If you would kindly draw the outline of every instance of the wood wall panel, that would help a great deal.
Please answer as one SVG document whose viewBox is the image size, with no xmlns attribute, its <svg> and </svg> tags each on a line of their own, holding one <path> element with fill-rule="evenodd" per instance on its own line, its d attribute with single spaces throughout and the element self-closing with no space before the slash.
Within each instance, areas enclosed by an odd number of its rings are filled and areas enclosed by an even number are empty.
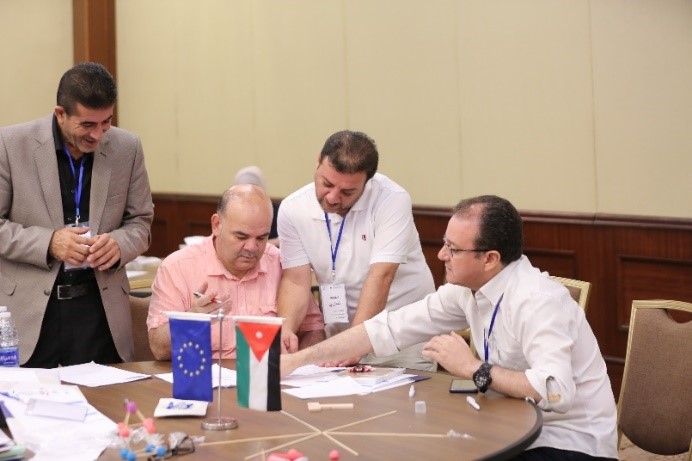
<svg viewBox="0 0 692 461">
<path fill-rule="evenodd" d="M 100 63 L 106 67 L 117 82 L 115 0 L 73 0 L 72 4 L 73 14 L 73 59 L 75 64 L 88 61 Z M 117 106 L 113 119 L 113 124 L 117 126 Z"/>
<path fill-rule="evenodd" d="M 615 394 L 619 393 L 627 339 L 627 328 L 632 299 L 673 299 L 692 302 L 692 219 L 649 218 L 625 216 L 521 212 L 524 222 L 525 252 L 535 265 L 553 275 L 591 281 L 591 295 L 587 318 L 596 336 L 605 359 Z M 152 232 L 154 241 L 148 254 L 163 257 L 176 249 L 186 235 L 208 235 L 210 231 L 209 217 L 215 212 L 216 197 L 154 194 L 155 218 Z M 437 285 L 444 283 L 444 267 L 437 257 L 450 215 L 450 210 L 414 206 L 414 220 L 417 226 L 423 250 Z"/>
</svg>

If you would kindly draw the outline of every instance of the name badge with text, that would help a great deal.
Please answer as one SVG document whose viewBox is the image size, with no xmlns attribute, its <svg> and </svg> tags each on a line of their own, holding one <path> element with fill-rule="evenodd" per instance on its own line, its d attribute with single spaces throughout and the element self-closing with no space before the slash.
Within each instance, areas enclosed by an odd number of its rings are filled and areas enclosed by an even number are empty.
<svg viewBox="0 0 692 461">
<path fill-rule="evenodd" d="M 320 286 L 320 294 L 323 313 L 325 323 L 349 323 L 345 288 L 345 284 L 325 284 Z"/>
</svg>

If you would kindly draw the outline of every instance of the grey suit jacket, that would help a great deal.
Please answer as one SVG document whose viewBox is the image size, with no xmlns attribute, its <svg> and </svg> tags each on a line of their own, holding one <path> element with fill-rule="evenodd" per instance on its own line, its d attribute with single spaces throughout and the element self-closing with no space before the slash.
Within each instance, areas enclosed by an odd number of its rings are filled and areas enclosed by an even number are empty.
<svg viewBox="0 0 692 461">
<path fill-rule="evenodd" d="M 0 128 L 0 305 L 7 305 L 16 323 L 20 340 L 20 362 L 26 362 L 35 349 L 47 303 L 61 263 L 48 257 L 48 247 L 54 230 L 64 227 L 64 221 L 51 115 L 23 124 Z M 118 352 L 125 362 L 133 359 L 133 341 L 125 264 L 148 249 L 151 238 L 150 228 L 153 218 L 153 203 L 140 140 L 137 136 L 113 126 L 104 135 L 98 150 L 94 152 L 89 221 L 92 235 L 110 233 L 120 247 L 121 258 L 117 265 L 106 271 L 94 270 L 111 332 Z"/>
</svg>

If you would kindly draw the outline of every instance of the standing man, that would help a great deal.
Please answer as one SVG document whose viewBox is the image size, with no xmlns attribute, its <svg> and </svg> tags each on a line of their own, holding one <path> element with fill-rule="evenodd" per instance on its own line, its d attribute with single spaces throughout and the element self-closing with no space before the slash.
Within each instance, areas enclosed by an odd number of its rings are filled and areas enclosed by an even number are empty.
<svg viewBox="0 0 692 461">
<path fill-rule="evenodd" d="M 188 246 L 169 255 L 158 268 L 152 287 L 152 294 L 147 322 L 151 349 L 158 361 L 171 359 L 171 344 L 168 318 L 162 311 L 180 311 L 210 313 L 223 306 L 226 314 L 237 315 L 276 316 L 276 303 L 281 271 L 279 251 L 275 246 L 267 243 L 273 218 L 273 209 L 271 201 L 262 187 L 249 184 L 241 184 L 232 187 L 224 192 L 211 219 L 212 234 L 199 244 Z M 212 349 L 215 357 L 236 358 L 235 332 L 231 321 L 224 321 L 223 344 L 219 344 L 218 323 L 212 324 Z M 310 313 L 301 327 L 301 331 L 320 330 L 324 328 L 317 305 L 312 301 Z"/>
<path fill-rule="evenodd" d="M 462 201 L 454 208 L 438 258 L 445 263 L 448 284 L 442 286 L 433 294 L 393 312 L 384 312 L 359 326 L 297 353 L 282 355 L 282 375 L 286 375 L 300 365 L 344 358 L 353 351 L 364 353 L 374 350 L 377 355 L 388 355 L 409 345 L 433 337 L 424 347 L 424 354 L 435 359 L 449 372 L 462 378 L 472 379 L 482 393 L 489 389 L 516 398 L 531 397 L 543 411 L 543 428 L 537 440 L 515 459 L 531 461 L 617 459 L 616 407 L 605 363 L 583 310 L 573 299 L 566 288 L 532 266 L 527 257 L 522 255 L 523 237 L 521 216 L 510 202 L 497 196 L 481 196 Z M 463 338 L 451 331 L 469 327 L 480 358 L 476 358 Z"/>
<path fill-rule="evenodd" d="M 133 360 L 133 341 L 125 264 L 144 252 L 150 246 L 153 205 L 139 137 L 111 125 L 117 94 L 115 81 L 104 66 L 94 63 L 81 63 L 68 70 L 61 78 L 57 92 L 57 105 L 51 115 L 29 122 L 0 129 L 0 303 L 8 306 L 16 323 L 19 334 L 20 361 L 24 366 L 49 368 L 88 362 L 112 363 Z"/>
<path fill-rule="evenodd" d="M 426 263 L 413 219 L 411 198 L 403 188 L 382 174 L 377 173 L 378 153 L 374 141 L 364 133 L 341 130 L 328 138 L 318 158 L 314 181 L 284 199 L 279 210 L 278 225 L 282 265 L 284 269 L 279 295 L 279 315 L 285 318 L 283 338 L 285 348 L 290 352 L 298 349 L 294 333 L 305 315 L 311 293 L 312 270 L 319 284 L 327 336 L 362 323 L 384 310 L 392 311 L 434 292 L 433 277 Z M 364 363 L 412 368 L 424 370 L 436 370 L 436 363 L 421 355 L 422 343 L 387 359 L 363 358 Z M 362 359 L 360 355 L 354 354 L 334 364 L 351 365 Z"/>
</svg>

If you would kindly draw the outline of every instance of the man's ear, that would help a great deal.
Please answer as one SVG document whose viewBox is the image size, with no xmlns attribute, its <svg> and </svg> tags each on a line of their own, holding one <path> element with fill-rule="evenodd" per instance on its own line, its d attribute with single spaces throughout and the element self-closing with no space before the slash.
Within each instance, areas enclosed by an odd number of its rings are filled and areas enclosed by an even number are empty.
<svg viewBox="0 0 692 461">
<path fill-rule="evenodd" d="M 496 270 L 501 264 L 501 256 L 499 252 L 495 250 L 492 250 L 485 253 L 486 260 L 485 263 L 486 269 L 491 270 L 489 271 Z"/>
<path fill-rule="evenodd" d="M 66 112 L 64 108 L 61 106 L 56 106 L 54 110 L 54 113 L 58 119 L 58 120 L 62 122 L 63 118 L 66 116 Z"/>
<path fill-rule="evenodd" d="M 219 232 L 221 225 L 221 221 L 220 217 L 218 213 L 214 213 L 211 217 L 211 223 L 212 235 L 217 236 Z"/>
</svg>

